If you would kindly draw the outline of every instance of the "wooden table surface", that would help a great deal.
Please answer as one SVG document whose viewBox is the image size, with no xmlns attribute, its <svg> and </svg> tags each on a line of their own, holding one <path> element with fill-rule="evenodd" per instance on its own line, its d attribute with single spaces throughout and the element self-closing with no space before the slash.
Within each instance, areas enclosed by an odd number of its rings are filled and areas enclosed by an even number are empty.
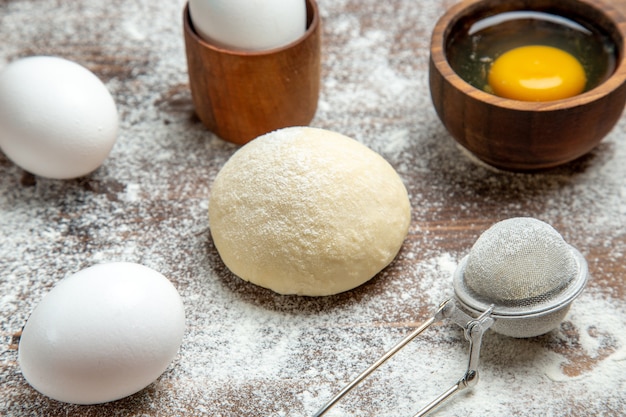
<svg viewBox="0 0 626 417">
<path fill-rule="evenodd" d="M 337 296 L 318 298 L 281 296 L 239 280 L 223 266 L 212 243 L 206 213 L 212 180 L 236 147 L 210 134 L 194 115 L 188 84 L 182 32 L 182 2 L 76 0 L 71 2 L 12 0 L 0 1 L 0 66 L 26 55 L 57 55 L 83 64 L 103 80 L 115 98 L 121 118 L 120 138 L 103 166 L 85 178 L 63 181 L 48 180 L 25 173 L 0 153 L 0 416 L 309 416 L 352 377 L 430 315 L 436 305 L 451 295 L 451 273 L 482 231 L 499 220 L 520 216 L 536 217 L 552 225 L 588 259 L 591 281 L 557 330 L 532 339 L 513 339 L 489 332 L 483 346 L 480 383 L 439 410 L 440 416 L 620 416 L 626 413 L 626 122 L 622 120 L 593 152 L 565 166 L 533 175 L 499 172 L 472 162 L 455 144 L 434 113 L 428 91 L 427 70 L 430 30 L 453 0 L 406 1 L 402 0 L 319 0 L 323 26 L 322 87 L 318 110 L 311 126 L 335 130 L 359 140 L 386 158 L 397 170 L 407 186 L 412 206 L 412 222 L 408 237 L 395 262 L 367 284 Z M 33 390 L 22 377 L 17 360 L 19 333 L 36 304 L 60 279 L 95 263 L 121 260 L 142 263 L 163 273 L 176 285 L 186 306 L 187 330 L 179 354 L 160 379 L 141 392 L 119 401 L 95 407 L 56 403 Z M 329 416 L 409 416 L 463 374 L 467 361 L 467 345 L 459 328 L 442 323 L 410 345 Z M 614 2 L 626 10 L 626 1 Z"/>
</svg>

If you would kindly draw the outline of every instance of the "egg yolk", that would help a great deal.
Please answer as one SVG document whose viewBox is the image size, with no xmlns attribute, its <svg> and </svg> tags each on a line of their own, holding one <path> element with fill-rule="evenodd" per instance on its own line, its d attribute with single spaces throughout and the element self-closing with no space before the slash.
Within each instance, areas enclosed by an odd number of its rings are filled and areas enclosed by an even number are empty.
<svg viewBox="0 0 626 417">
<path fill-rule="evenodd" d="M 525 101 L 549 101 L 562 99 L 574 96 L 583 92 L 587 81 L 585 72 L 579 61 L 572 55 L 555 47 L 535 45 L 530 45 L 516 48 L 506 52 L 496 59 L 489 72 L 488 79 L 488 84 L 496 95 L 507 98 Z"/>
</svg>

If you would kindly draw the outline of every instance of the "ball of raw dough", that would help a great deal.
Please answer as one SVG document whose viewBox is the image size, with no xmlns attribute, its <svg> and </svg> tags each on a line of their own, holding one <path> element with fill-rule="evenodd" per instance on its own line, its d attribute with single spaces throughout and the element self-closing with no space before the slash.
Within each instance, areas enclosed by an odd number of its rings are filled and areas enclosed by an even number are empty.
<svg viewBox="0 0 626 417">
<path fill-rule="evenodd" d="M 395 258 L 407 234 L 410 221 L 410 205 L 405 186 L 393 168 L 381 156 L 353 139 L 328 130 L 303 127 L 291 127 L 268 133 L 246 144 L 231 157 L 218 174 L 213 185 L 209 205 L 209 223 L 215 245 L 226 266 L 240 278 L 279 293 L 318 296 L 336 294 L 358 286 L 372 278 Z"/>
</svg>

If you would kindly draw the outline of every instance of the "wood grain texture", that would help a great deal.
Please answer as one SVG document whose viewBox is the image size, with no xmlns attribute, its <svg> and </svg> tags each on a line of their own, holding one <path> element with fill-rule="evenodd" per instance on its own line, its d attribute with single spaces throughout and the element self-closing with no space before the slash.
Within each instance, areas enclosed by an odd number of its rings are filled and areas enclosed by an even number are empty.
<svg viewBox="0 0 626 417">
<path fill-rule="evenodd" d="M 482 348 L 481 383 L 440 410 L 436 417 L 623 416 L 625 412 L 626 358 L 626 120 L 622 116 L 610 134 L 587 155 L 554 169 L 528 174 L 496 171 L 466 157 L 440 121 L 431 102 L 428 81 L 430 35 L 437 20 L 456 1 L 354 0 L 319 0 L 322 54 L 319 105 L 311 124 L 351 136 L 380 153 L 396 169 L 407 187 L 413 211 L 409 234 L 396 260 L 367 284 L 343 294 L 320 298 L 282 297 L 234 277 L 221 262 L 208 229 L 207 206 L 213 178 L 238 147 L 212 134 L 197 117 L 189 84 L 182 21 L 184 2 L 75 0 L 71 1 L 0 1 L 0 65 L 32 54 L 58 55 L 85 65 L 104 81 L 118 104 L 121 126 L 119 139 L 103 166 L 85 178 L 67 181 L 46 180 L 22 171 L 0 153 L 0 416 L 22 417 L 310 416 L 340 387 L 431 314 L 435 306 L 451 294 L 451 269 L 469 250 L 481 232 L 499 220 L 519 216 L 533 216 L 552 224 L 588 261 L 592 279 L 559 328 L 544 336 L 520 341 L 488 332 Z M 164 273 L 178 289 L 186 306 L 187 329 L 179 355 L 161 378 L 141 392 L 113 403 L 87 407 L 58 403 L 34 391 L 22 377 L 17 360 L 20 331 L 35 306 L 59 280 L 87 266 L 104 261 L 136 261 Z M 373 376 L 373 382 L 349 397 L 334 416 L 407 417 L 462 375 L 468 354 L 463 333 L 450 325 L 439 325 Z M 611 3 L 625 13 L 626 1 Z"/>
<path fill-rule="evenodd" d="M 318 7 L 314 0 L 308 0 L 307 5 L 307 31 L 302 38 L 286 46 L 265 52 L 241 52 L 222 49 L 203 41 L 193 28 L 188 8 L 184 10 L 183 21 L 191 91 L 198 116 L 208 128 L 222 138 L 241 145 L 261 135 L 282 127 L 308 125 L 315 115 L 319 94 L 320 85 L 321 33 Z"/>
<path fill-rule="evenodd" d="M 611 5 L 586 0 L 566 2 L 551 0 L 524 0 L 503 2 L 499 0 L 477 0 L 458 4 L 443 16 L 434 29 L 431 46 L 430 77 L 430 87 L 434 105 L 442 121 L 451 134 L 463 147 L 488 164 L 502 169 L 527 170 L 551 168 L 578 158 L 590 151 L 611 131 L 621 116 L 626 102 L 626 58 L 624 52 L 624 44 L 626 37 L 626 17 Z M 618 65 L 610 79 L 588 92 L 568 99 L 549 102 L 526 102 L 510 100 L 492 95 L 473 87 L 459 77 L 448 64 L 445 50 L 452 32 L 466 29 L 470 23 L 492 14 L 528 9 L 548 12 L 596 23 L 597 27 L 612 37 L 618 53 Z"/>
</svg>

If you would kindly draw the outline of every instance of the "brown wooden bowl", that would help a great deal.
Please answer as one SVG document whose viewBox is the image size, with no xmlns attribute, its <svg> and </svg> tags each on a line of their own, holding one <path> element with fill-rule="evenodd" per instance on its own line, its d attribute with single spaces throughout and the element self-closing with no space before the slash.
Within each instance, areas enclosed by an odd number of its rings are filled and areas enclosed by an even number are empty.
<svg viewBox="0 0 626 417">
<path fill-rule="evenodd" d="M 615 125 L 622 113 L 626 100 L 626 60 L 625 56 L 626 18 L 610 4 L 597 0 L 467 0 L 452 7 L 441 17 L 434 29 L 431 39 L 429 77 L 431 96 L 436 112 L 447 129 L 459 144 L 482 161 L 497 168 L 519 171 L 535 170 L 553 167 L 573 160 L 592 150 Z M 589 91 L 567 99 L 543 102 L 525 102 L 495 96 L 472 86 L 457 75 L 448 62 L 446 49 L 452 34 L 472 21 L 500 13 L 518 10 L 548 12 L 589 24 L 609 34 L 617 49 L 616 69 L 608 79 Z"/>
<path fill-rule="evenodd" d="M 188 3 L 184 10 L 183 18 L 184 34 L 191 92 L 196 113 L 205 126 L 223 139 L 241 145 L 265 133 L 284 127 L 306 125 L 313 119 L 317 108 L 320 86 L 321 62 L 321 36 L 319 10 L 315 0 L 307 0 L 307 30 L 301 38 L 285 46 L 263 51 L 238 51 L 221 48 L 202 39 L 195 30 L 190 17 Z"/>
</svg>

